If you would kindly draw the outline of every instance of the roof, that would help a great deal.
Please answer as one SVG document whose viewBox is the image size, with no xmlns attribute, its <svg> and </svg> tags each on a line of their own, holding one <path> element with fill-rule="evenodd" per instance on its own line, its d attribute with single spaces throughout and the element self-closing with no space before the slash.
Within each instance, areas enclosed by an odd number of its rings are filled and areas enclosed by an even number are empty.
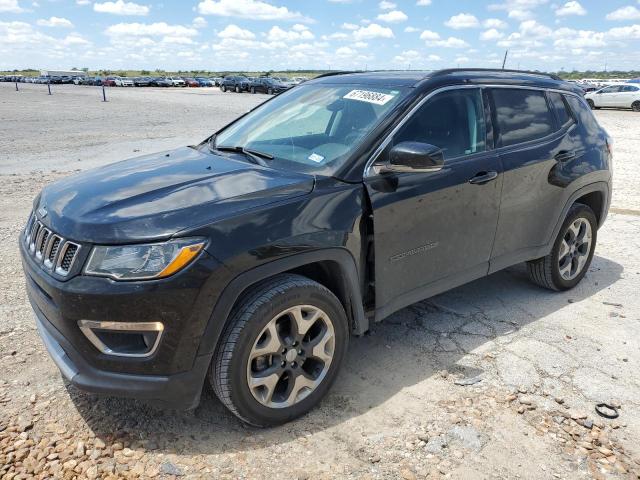
<svg viewBox="0 0 640 480">
<path fill-rule="evenodd" d="M 536 72 L 512 70 L 484 69 L 448 69 L 432 71 L 378 71 L 356 72 L 334 72 L 320 76 L 310 82 L 317 83 L 346 84 L 361 84 L 398 87 L 412 87 L 424 89 L 430 89 L 448 85 L 467 84 L 490 84 L 528 86 L 544 88 L 553 88 L 576 92 L 581 92 L 580 88 L 551 74 Z"/>
</svg>

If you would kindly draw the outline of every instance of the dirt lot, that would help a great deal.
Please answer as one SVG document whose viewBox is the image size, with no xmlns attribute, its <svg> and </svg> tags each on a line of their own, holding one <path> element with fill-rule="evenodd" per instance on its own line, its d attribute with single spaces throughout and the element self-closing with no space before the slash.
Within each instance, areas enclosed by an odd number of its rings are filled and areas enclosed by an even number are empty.
<svg viewBox="0 0 640 480">
<path fill-rule="evenodd" d="M 0 469 L 0 478 L 104 478 L 141 477 L 310 479 L 323 478 L 475 478 L 522 479 L 640 478 L 640 192 L 636 153 L 640 147 L 640 115 L 625 111 L 597 111 L 597 118 L 615 139 L 615 189 L 611 213 L 599 235 L 597 251 L 588 275 L 576 289 L 566 293 L 547 293 L 528 282 L 524 266 L 517 266 L 410 307 L 389 318 L 364 337 L 352 339 L 350 353 L 337 384 L 319 408 L 306 417 L 280 428 L 260 431 L 243 426 L 206 390 L 201 406 L 194 412 L 162 411 L 133 401 L 89 396 L 65 384 L 38 338 L 25 292 L 16 242 L 37 191 L 45 184 L 74 171 L 144 153 L 194 142 L 266 98 L 261 95 L 223 94 L 216 89 L 165 90 L 147 89 L 110 89 L 104 104 L 96 87 L 55 86 L 52 97 L 42 85 L 22 85 L 19 93 L 9 84 L 0 84 L 0 239 L 8 247 L 0 265 Z M 614 421 L 600 418 L 593 409 L 598 402 L 620 404 L 620 417 Z"/>
</svg>

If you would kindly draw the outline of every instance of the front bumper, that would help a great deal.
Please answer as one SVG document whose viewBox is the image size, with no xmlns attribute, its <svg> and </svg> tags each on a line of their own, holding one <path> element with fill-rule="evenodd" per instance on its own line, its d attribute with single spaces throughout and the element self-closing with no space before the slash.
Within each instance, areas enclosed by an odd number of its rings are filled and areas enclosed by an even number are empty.
<svg viewBox="0 0 640 480">
<path fill-rule="evenodd" d="M 64 281 L 55 278 L 42 268 L 27 251 L 21 234 L 20 247 L 28 297 L 36 315 L 38 329 L 49 352 L 65 378 L 82 389 L 92 392 L 151 400 L 176 408 L 189 408 L 197 404 L 212 353 L 198 355 L 198 349 L 218 297 L 221 264 L 204 251 L 187 269 L 167 279 L 141 282 L 118 282 L 105 278 L 76 275 Z M 123 322 L 163 322 L 164 332 L 157 348 L 152 355 L 142 358 L 119 357 L 100 352 L 81 331 L 78 324 L 80 320 Z"/>
<path fill-rule="evenodd" d="M 185 409 L 195 408 L 199 404 L 202 388 L 210 360 L 208 356 L 198 356 L 191 371 L 178 374 L 164 376 L 158 375 L 138 375 L 117 373 L 101 370 L 91 366 L 45 317 L 36 305 L 32 303 L 38 332 L 49 354 L 65 379 L 82 390 L 98 394 L 140 399 L 154 403 L 166 408 Z"/>
</svg>

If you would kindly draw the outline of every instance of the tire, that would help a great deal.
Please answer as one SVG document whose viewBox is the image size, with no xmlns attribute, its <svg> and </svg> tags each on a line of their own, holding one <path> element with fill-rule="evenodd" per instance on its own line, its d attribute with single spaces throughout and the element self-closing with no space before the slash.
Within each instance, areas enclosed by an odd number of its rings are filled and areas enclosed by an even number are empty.
<svg viewBox="0 0 640 480">
<path fill-rule="evenodd" d="M 640 101 L 636 101 L 632 103 L 631 107 L 634 112 L 640 112 Z"/>
<path fill-rule="evenodd" d="M 592 110 L 596 109 L 594 101 L 591 99 L 587 99 L 587 102 L 589 106 Z"/>
<path fill-rule="evenodd" d="M 587 272 L 593 257 L 597 238 L 597 220 L 591 208 L 583 204 L 577 203 L 571 207 L 555 241 L 552 250 L 547 256 L 527 262 L 528 271 L 530 279 L 539 286 L 556 291 L 564 291 L 572 288 L 580 282 Z M 590 238 L 587 246 L 586 239 L 590 233 Z M 576 224 L 578 226 L 576 234 Z"/>
<path fill-rule="evenodd" d="M 269 88 L 267 93 L 270 95 L 274 94 L 273 93 L 273 89 L 271 88 Z"/>
<path fill-rule="evenodd" d="M 227 90 L 226 86 L 224 85 L 223 85 L 220 87 L 222 92 L 226 92 Z"/>
<path fill-rule="evenodd" d="M 252 94 L 256 94 L 256 90 L 255 87 L 251 87 L 251 88 L 250 90 Z"/>
<path fill-rule="evenodd" d="M 241 93 L 241 91 L 240 87 L 236 85 L 235 88 L 235 92 L 237 93 Z"/>
<path fill-rule="evenodd" d="M 317 405 L 333 384 L 346 353 L 349 335 L 348 322 L 342 305 L 332 292 L 320 284 L 300 275 L 282 274 L 254 286 L 234 308 L 214 355 L 208 376 L 214 391 L 222 403 L 241 420 L 253 426 L 264 427 L 283 424 L 305 414 Z M 304 315 L 318 315 L 317 320 L 310 324 L 304 336 L 297 334 L 296 312 L 304 325 Z M 260 377 L 261 372 L 272 369 L 274 373 Z M 256 382 L 252 389 L 249 384 L 251 380 Z M 272 378 L 271 383 L 260 380 Z M 312 348 L 310 341 L 318 343 Z M 299 344 L 292 343 L 296 338 Z"/>
</svg>

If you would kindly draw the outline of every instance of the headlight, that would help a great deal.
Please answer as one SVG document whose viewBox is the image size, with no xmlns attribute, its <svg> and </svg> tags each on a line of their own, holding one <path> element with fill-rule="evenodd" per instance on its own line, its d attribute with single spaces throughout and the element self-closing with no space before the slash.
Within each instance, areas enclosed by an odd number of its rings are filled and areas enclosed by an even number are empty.
<svg viewBox="0 0 640 480">
<path fill-rule="evenodd" d="M 183 269 L 195 258 L 205 245 L 204 239 L 198 238 L 172 240 L 164 243 L 116 246 L 95 246 L 92 251 L 84 273 L 89 275 L 109 277 L 118 280 L 132 280 L 155 279 L 167 277 Z"/>
</svg>

